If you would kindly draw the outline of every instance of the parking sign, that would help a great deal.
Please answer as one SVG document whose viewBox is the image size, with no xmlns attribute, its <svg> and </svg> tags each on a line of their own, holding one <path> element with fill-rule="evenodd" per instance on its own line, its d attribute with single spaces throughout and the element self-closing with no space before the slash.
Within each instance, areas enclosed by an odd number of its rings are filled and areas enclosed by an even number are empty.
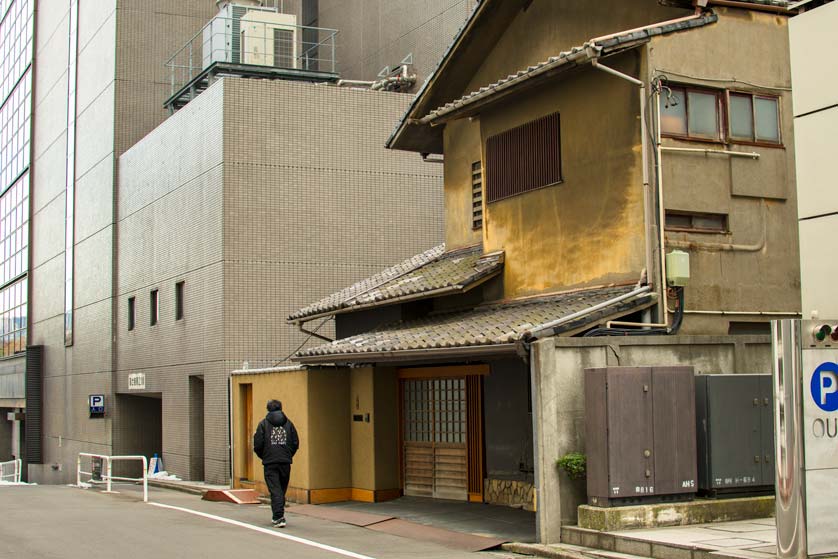
<svg viewBox="0 0 838 559">
<path fill-rule="evenodd" d="M 105 413 L 105 398 L 103 394 L 95 394 L 89 396 L 89 409 L 91 415 L 99 415 Z"/>
</svg>

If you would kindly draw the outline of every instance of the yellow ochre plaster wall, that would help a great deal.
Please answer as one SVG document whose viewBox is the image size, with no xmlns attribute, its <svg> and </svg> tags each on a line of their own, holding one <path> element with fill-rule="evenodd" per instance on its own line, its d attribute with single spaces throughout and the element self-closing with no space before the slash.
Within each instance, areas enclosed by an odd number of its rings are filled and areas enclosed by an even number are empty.
<svg viewBox="0 0 838 559">
<path fill-rule="evenodd" d="M 575 75 L 524 93 L 481 114 L 480 123 L 483 146 L 488 137 L 548 114 L 559 112 L 561 116 L 561 150 L 563 182 L 486 205 L 484 217 L 484 251 L 504 250 L 506 254 L 504 270 L 504 294 L 507 298 L 595 285 L 638 280 L 645 265 L 644 219 L 638 91 L 634 86 L 606 74 L 587 68 Z M 638 75 L 640 53 L 632 52 L 610 60 L 609 64 L 629 74 Z"/>
</svg>

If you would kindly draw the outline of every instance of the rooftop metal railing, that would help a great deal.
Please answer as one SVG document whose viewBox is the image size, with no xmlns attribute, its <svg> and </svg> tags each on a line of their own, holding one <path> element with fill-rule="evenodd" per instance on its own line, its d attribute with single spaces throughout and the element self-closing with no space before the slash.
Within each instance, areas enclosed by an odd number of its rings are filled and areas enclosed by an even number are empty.
<svg viewBox="0 0 838 559">
<path fill-rule="evenodd" d="M 15 483 L 21 483 L 22 477 L 22 460 L 20 459 L 0 463 L 0 481 Z"/>
<path fill-rule="evenodd" d="M 259 21 L 259 16 L 245 16 L 241 18 L 215 17 L 198 32 L 165 63 L 170 73 L 171 96 L 191 82 L 214 63 L 220 63 L 311 72 L 336 73 L 335 40 L 338 31 L 333 29 L 303 26 L 267 21 Z"/>
<path fill-rule="evenodd" d="M 79 453 L 77 461 L 77 486 L 82 486 L 82 474 L 90 476 L 87 482 L 96 481 L 104 481 L 106 484 L 106 492 L 112 492 L 112 481 L 142 482 L 143 488 L 143 501 L 148 503 L 148 459 L 144 456 L 139 455 L 127 456 L 113 456 L 85 453 Z M 140 461 L 142 464 L 142 476 L 138 478 L 132 478 L 113 475 L 112 466 L 114 461 Z M 90 458 L 90 471 L 86 471 L 82 470 L 82 458 Z M 101 460 L 104 471 L 97 471 L 93 461 Z M 95 479 L 98 473 L 100 479 Z"/>
</svg>

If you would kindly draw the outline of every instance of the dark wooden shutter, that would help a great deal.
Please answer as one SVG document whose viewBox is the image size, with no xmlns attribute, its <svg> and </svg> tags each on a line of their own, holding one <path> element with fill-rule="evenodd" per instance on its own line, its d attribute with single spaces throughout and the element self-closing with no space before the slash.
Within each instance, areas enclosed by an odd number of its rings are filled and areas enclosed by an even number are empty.
<svg viewBox="0 0 838 559">
<path fill-rule="evenodd" d="M 486 184 L 487 202 L 492 202 L 560 182 L 561 176 L 560 113 L 555 113 L 487 138 Z"/>
</svg>

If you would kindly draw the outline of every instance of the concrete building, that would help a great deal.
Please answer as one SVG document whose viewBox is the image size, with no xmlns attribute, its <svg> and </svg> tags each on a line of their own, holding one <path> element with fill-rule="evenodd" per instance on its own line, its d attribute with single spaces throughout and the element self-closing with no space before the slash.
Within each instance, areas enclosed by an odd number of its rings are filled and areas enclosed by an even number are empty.
<svg viewBox="0 0 838 559">
<path fill-rule="evenodd" d="M 79 451 L 111 454 L 128 448 L 162 452 L 167 467 L 183 476 L 224 483 L 228 478 L 226 382 L 218 376 L 243 363 L 272 364 L 282 360 L 308 336 L 268 318 L 269 305 L 279 304 L 279 315 L 439 240 L 440 203 L 433 189 L 442 169 L 413 155 L 374 155 L 409 98 L 299 83 L 207 83 L 207 98 L 199 101 L 198 88 L 185 91 L 180 104 L 167 103 L 177 91 L 176 56 L 219 11 L 215 0 L 144 2 L 135 0 L 36 2 L 32 0 L 6 0 L 0 4 L 0 33 L 5 38 L 1 69 L 4 106 L 3 181 L 3 359 L 0 363 L 0 459 L 25 455 L 30 480 L 46 483 L 70 481 Z M 403 225 L 411 234 L 402 247 L 329 260 L 330 247 L 352 242 L 356 232 L 387 221 L 411 205 Z M 318 56 L 349 61 L 361 56 L 349 42 L 336 54 L 325 48 L 291 51 L 304 65 L 284 68 L 284 78 L 336 81 L 337 69 L 319 68 Z M 319 21 L 317 1 L 287 1 L 281 5 L 300 25 Z M 381 202 L 352 226 L 323 226 L 372 197 Z M 182 369 L 183 383 L 167 398 L 151 367 Z M 300 44 L 319 45 L 331 32 L 277 24 L 275 38 L 295 27 Z M 259 52 L 255 45 L 244 63 L 257 73 L 285 51 Z M 138 388 L 144 371 L 150 397 L 115 395 L 127 391 L 127 374 Z M 88 397 L 105 395 L 105 414 L 91 416 Z M 159 325 L 150 331 L 151 293 L 156 287 Z M 411 189 L 399 206 L 377 192 Z M 187 192 L 195 194 L 174 212 L 166 203 Z M 127 332 L 128 299 L 134 297 L 135 329 Z M 417 60 L 431 59 L 425 52 L 437 46 L 424 43 L 413 50 Z M 203 60 L 190 59 L 186 73 L 201 72 Z M 329 21 L 351 21 L 335 7 Z M 194 210 L 213 225 L 183 217 Z M 245 0 L 245 11 L 258 11 L 260 2 Z M 185 318 L 174 323 L 176 299 Z M 409 188 L 420 175 L 425 191 Z M 174 108 L 187 111 L 165 123 Z M 176 140 L 179 132 L 192 138 L 191 144 Z M 173 165 L 164 174 L 159 157 Z M 273 130 L 261 129 L 265 121 L 274 122 Z M 432 10 L 417 25 L 436 16 Z M 218 127 L 209 131 L 201 119 Z M 328 324 L 317 335 L 328 335 Z"/>
<path fill-rule="evenodd" d="M 834 31 L 838 26 L 838 2 L 809 1 L 801 3 L 802 13 L 792 18 L 789 25 L 792 75 L 794 87 L 794 122 L 796 142 L 799 147 L 796 161 L 800 242 L 802 307 L 804 318 L 810 318 L 814 312 L 823 319 L 838 318 L 838 302 L 832 292 L 832 280 L 838 270 L 832 247 L 824 247 L 824 240 L 829 238 L 838 223 L 838 197 L 835 192 L 834 183 L 838 168 L 833 154 L 838 146 L 834 132 L 838 126 L 838 75 L 836 71 L 835 54 L 838 50 L 838 37 Z"/>
<path fill-rule="evenodd" d="M 585 450 L 584 370 L 591 367 L 692 365 L 695 374 L 769 372 L 769 319 L 800 315 L 798 247 L 793 231 L 797 217 L 786 2 L 780 0 L 592 2 L 482 0 L 389 139 L 389 148 L 444 156 L 446 242 L 296 311 L 287 320 L 300 325 L 335 316 L 337 340 L 300 351 L 295 359 L 308 369 L 276 372 L 270 381 L 237 371 L 233 384 L 299 384 L 309 401 L 326 364 L 345 366 L 336 373 L 353 417 L 327 431 L 350 432 L 352 458 L 358 452 L 376 457 L 374 473 L 360 472 L 353 461 L 343 471 L 341 495 L 405 494 L 522 506 L 535 509 L 540 542 L 560 541 L 562 524 L 573 523 L 585 493 L 555 466 L 565 453 Z M 617 497 L 642 498 L 640 483 L 617 487 Z"/>
</svg>

